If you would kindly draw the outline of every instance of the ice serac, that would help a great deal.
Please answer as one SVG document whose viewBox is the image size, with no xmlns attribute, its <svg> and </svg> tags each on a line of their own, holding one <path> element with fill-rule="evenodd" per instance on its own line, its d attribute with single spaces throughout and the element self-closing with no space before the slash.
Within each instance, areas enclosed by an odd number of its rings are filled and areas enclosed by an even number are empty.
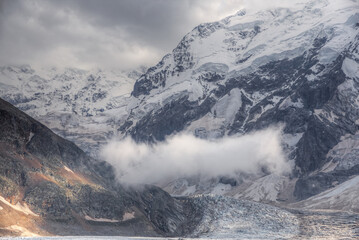
<svg viewBox="0 0 359 240">
<path fill-rule="evenodd" d="M 290 159 L 295 161 L 295 174 L 299 179 L 296 184 L 294 193 L 297 199 L 304 199 L 332 187 L 334 183 L 346 181 L 349 176 L 358 174 L 357 163 L 350 154 L 342 156 L 333 150 L 345 137 L 357 135 L 359 119 L 358 105 L 359 21 L 359 1 L 344 0 L 339 4 L 334 0 L 311 0 L 309 1 L 298 1 L 290 8 L 281 8 L 259 11 L 251 9 L 242 10 L 237 13 L 218 22 L 202 24 L 195 28 L 183 38 L 175 49 L 136 81 L 128 108 L 129 116 L 119 129 L 125 135 L 129 135 L 138 141 L 152 142 L 164 140 L 166 136 L 182 131 L 191 132 L 200 137 L 209 138 L 216 138 L 228 135 L 239 135 L 271 126 L 280 123 L 284 123 L 284 133 L 288 141 L 284 143 Z M 337 168 L 322 170 L 330 163 L 339 164 Z M 339 167 L 344 165 L 348 168 L 344 170 Z"/>
</svg>

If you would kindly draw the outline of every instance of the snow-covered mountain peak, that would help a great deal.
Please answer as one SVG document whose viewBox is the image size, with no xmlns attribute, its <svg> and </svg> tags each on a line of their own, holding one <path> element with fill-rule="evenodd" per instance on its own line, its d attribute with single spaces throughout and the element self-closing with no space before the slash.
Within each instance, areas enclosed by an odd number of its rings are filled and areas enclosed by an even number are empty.
<svg viewBox="0 0 359 240">
<path fill-rule="evenodd" d="M 184 37 L 173 51 L 162 59 L 156 66 L 152 67 L 136 81 L 127 109 L 128 117 L 119 129 L 124 137 L 129 135 L 137 141 L 144 142 L 162 141 L 168 136 L 183 132 L 188 132 L 202 138 L 218 138 L 229 135 L 240 135 L 277 124 L 284 124 L 283 146 L 290 159 L 295 161 L 295 173 L 302 179 L 296 184 L 291 181 L 285 181 L 280 177 L 273 177 L 272 187 L 280 192 L 290 185 L 298 198 L 304 198 L 329 187 L 328 182 L 312 185 L 306 184 L 305 175 L 317 170 L 316 174 L 331 160 L 327 153 L 340 142 L 340 138 L 346 134 L 355 134 L 359 117 L 357 99 L 358 86 L 356 73 L 358 68 L 359 6 L 358 1 L 344 0 L 340 2 L 333 0 L 300 0 L 276 7 L 248 8 L 217 22 L 200 24 Z M 250 195 L 257 196 L 265 180 L 257 178 L 249 189 Z M 191 192 L 201 192 L 200 186 L 207 185 L 198 182 L 189 186 Z M 239 188 L 231 186 L 225 191 L 229 194 L 243 190 L 243 184 Z M 269 194 L 274 201 L 278 194 Z M 241 182 L 241 176 L 231 182 Z M 184 192 L 190 191 L 184 188 Z"/>
<path fill-rule="evenodd" d="M 151 95 L 160 93 L 162 89 L 167 90 L 169 86 L 183 84 L 188 85 L 185 81 L 189 81 L 196 85 L 192 93 L 192 99 L 197 99 L 201 97 L 203 88 L 197 84 L 199 78 L 210 89 L 213 84 L 207 82 L 211 82 L 215 84 L 238 74 L 247 74 L 257 70 L 261 66 L 270 62 L 293 58 L 302 54 L 309 49 L 321 44 L 326 45 L 320 50 L 319 57 L 320 63 L 326 64 L 334 61 L 339 54 L 355 36 L 357 31 L 353 31 L 357 24 L 353 19 L 358 10 L 358 3 L 348 0 L 341 3 L 340 8 L 334 1 L 316 0 L 307 2 L 293 8 L 281 8 L 257 11 L 244 11 L 217 22 L 201 24 L 185 36 L 170 55 L 166 55 L 158 65 L 149 69 L 146 75 L 140 78 L 134 88 L 133 95 L 137 97 L 143 94 L 148 94 L 153 89 L 159 89 Z"/>
<path fill-rule="evenodd" d="M 132 94 L 136 106 L 141 102 L 140 108 L 136 108 L 138 116 L 142 117 L 144 112 L 150 112 L 161 106 L 163 101 L 179 96 L 186 95 L 190 101 L 201 101 L 215 91 L 219 86 L 223 86 L 231 79 L 260 72 L 263 66 L 276 61 L 291 60 L 301 56 L 307 57 L 317 51 L 315 58 L 316 63 L 311 65 L 312 73 L 308 72 L 307 78 L 312 81 L 319 80 L 313 75 L 322 75 L 326 73 L 321 66 L 333 63 L 348 45 L 353 41 L 359 30 L 356 19 L 359 6 L 356 1 L 344 0 L 339 7 L 335 1 L 329 0 L 314 0 L 312 1 L 301 1 L 289 8 L 278 8 L 255 11 L 243 10 L 236 14 L 217 22 L 201 24 L 195 28 L 183 38 L 171 54 L 166 55 L 161 62 L 148 70 L 146 74 L 140 77 L 135 84 Z M 252 101 L 257 101 L 253 95 L 248 98 Z M 262 73 L 260 78 L 267 78 Z M 289 84 L 294 84 L 294 80 Z"/>
</svg>

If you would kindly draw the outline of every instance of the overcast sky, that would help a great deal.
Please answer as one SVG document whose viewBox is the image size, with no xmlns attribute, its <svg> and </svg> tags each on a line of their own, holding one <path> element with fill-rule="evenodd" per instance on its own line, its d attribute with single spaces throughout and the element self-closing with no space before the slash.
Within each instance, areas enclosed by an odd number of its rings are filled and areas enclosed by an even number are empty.
<svg viewBox="0 0 359 240">
<path fill-rule="evenodd" d="M 87 69 L 95 67 L 128 69 L 143 65 L 150 66 L 156 64 L 166 53 L 171 52 L 184 35 L 190 31 L 197 25 L 204 22 L 216 21 L 235 13 L 243 7 L 243 0 L 107 0 L 103 1 L 95 0 L 0 0 L 0 65 L 19 64 L 29 64 L 36 67 L 41 66 L 55 66 L 60 67 L 69 66 Z"/>
<path fill-rule="evenodd" d="M 88 68 L 110 68 L 131 69 L 142 65 L 151 66 L 155 64 L 166 54 L 172 51 L 184 35 L 200 23 L 216 21 L 233 14 L 243 8 L 254 9 L 292 5 L 297 1 L 309 1 L 306 0 L 152 0 L 0 0 L 0 65 L 21 64 L 29 64 L 34 67 L 45 66 Z"/>
</svg>

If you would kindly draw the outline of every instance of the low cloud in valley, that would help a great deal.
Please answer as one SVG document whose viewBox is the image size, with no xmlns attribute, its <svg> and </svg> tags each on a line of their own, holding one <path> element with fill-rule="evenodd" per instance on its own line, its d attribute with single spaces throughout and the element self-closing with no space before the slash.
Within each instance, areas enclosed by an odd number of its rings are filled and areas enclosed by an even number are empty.
<svg viewBox="0 0 359 240">
<path fill-rule="evenodd" d="M 282 150 L 281 143 L 281 133 L 280 129 L 269 129 L 238 137 L 227 137 L 216 140 L 206 140 L 197 138 L 191 135 L 182 134 L 171 137 L 164 142 L 161 142 L 151 146 L 143 143 L 138 144 L 129 138 L 121 141 L 112 141 L 102 149 L 101 157 L 114 166 L 116 171 L 117 176 L 120 182 L 132 184 L 140 184 L 149 183 L 153 184 L 178 178 L 194 176 L 199 174 L 203 177 L 232 176 L 240 172 L 252 174 L 260 173 L 263 168 L 273 173 L 280 174 L 288 173 L 291 168 Z"/>
</svg>

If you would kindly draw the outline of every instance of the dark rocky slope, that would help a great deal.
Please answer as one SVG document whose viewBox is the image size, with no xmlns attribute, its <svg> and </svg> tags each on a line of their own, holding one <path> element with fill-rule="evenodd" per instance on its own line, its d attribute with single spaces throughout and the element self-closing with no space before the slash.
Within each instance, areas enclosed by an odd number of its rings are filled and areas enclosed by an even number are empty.
<svg viewBox="0 0 359 240">
<path fill-rule="evenodd" d="M 14 225 L 42 235 L 170 235 L 182 235 L 190 230 L 194 226 L 192 221 L 191 226 L 186 225 L 190 217 L 188 212 L 191 208 L 191 204 L 175 199 L 157 187 L 149 186 L 144 186 L 139 189 L 126 189 L 115 183 L 111 168 L 104 163 L 100 163 L 90 158 L 74 144 L 58 136 L 46 127 L 17 109 L 0 98 L 0 194 L 2 211 L 0 211 L 0 235 L 14 235 L 19 234 L 24 230 L 14 229 Z M 31 212 L 18 210 L 16 205 Z"/>
</svg>

